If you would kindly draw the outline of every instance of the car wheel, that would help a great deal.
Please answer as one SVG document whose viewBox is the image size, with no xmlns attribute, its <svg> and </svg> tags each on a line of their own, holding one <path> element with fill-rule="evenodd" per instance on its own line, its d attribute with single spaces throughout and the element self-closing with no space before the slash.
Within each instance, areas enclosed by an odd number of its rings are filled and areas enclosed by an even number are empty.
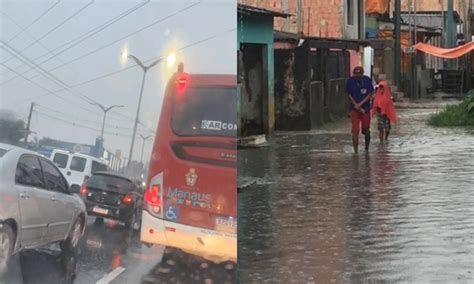
<svg viewBox="0 0 474 284">
<path fill-rule="evenodd" d="M 78 217 L 73 226 L 66 240 L 61 242 L 60 245 L 62 250 L 68 252 L 72 252 L 76 250 L 78 246 L 79 242 L 81 238 L 83 227 L 84 221 L 83 223 L 82 217 Z"/>
<path fill-rule="evenodd" d="M 8 224 L 3 224 L 1 228 L 0 229 L 0 275 L 3 275 L 8 269 L 8 265 L 13 251 L 14 243 L 14 236 L 13 232 L 11 228 Z"/>
</svg>

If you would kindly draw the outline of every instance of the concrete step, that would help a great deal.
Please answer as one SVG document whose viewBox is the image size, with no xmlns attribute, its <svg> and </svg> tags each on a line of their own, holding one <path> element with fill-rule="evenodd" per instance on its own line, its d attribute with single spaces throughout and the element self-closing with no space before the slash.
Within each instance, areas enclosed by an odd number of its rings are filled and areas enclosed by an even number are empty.
<svg viewBox="0 0 474 284">
<path fill-rule="evenodd" d="M 403 100 L 405 97 L 404 93 L 402 92 L 392 92 L 392 96 L 394 100 L 394 101 L 398 102 Z"/>
</svg>

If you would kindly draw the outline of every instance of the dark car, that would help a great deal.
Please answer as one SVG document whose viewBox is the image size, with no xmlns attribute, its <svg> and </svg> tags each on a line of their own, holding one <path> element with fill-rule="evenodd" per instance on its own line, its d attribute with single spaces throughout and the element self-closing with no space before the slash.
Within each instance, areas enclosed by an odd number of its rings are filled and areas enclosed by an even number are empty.
<svg viewBox="0 0 474 284">
<path fill-rule="evenodd" d="M 98 221 L 102 221 L 105 218 L 116 220 L 125 224 L 126 227 L 136 229 L 141 224 L 139 220 L 143 202 L 143 196 L 140 190 L 132 180 L 123 175 L 111 172 L 95 172 L 83 185 L 80 190 L 80 194 L 85 202 L 88 214 L 96 216 Z"/>
</svg>

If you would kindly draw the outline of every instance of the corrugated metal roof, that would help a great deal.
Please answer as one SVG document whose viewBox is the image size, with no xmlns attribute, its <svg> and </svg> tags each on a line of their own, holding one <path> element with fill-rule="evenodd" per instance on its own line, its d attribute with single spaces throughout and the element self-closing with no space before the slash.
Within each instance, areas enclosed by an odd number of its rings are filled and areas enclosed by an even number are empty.
<svg viewBox="0 0 474 284">
<path fill-rule="evenodd" d="M 258 7 L 250 6 L 251 5 L 238 4 L 238 11 L 239 13 L 248 14 L 254 13 L 270 15 L 270 16 L 286 18 L 292 16 L 291 14 L 275 11 Z"/>
<path fill-rule="evenodd" d="M 423 11 L 416 13 L 416 18 L 417 26 L 420 26 L 428 28 L 436 29 L 440 29 L 443 25 L 443 11 Z M 409 15 L 408 12 L 402 12 L 401 15 L 402 20 L 404 23 L 414 25 L 414 18 L 413 14 Z M 458 13 L 454 11 L 453 15 L 456 23 L 463 23 Z M 447 13 L 445 11 L 444 13 L 445 18 Z"/>
</svg>

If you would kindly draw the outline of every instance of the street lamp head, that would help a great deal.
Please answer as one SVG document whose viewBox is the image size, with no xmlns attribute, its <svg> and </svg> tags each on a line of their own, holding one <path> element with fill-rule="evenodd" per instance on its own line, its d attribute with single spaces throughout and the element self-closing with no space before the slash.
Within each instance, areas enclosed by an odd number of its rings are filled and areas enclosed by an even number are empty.
<svg viewBox="0 0 474 284">
<path fill-rule="evenodd" d="M 174 53 L 170 53 L 167 57 L 167 62 L 168 68 L 170 68 L 175 65 L 176 59 L 176 54 Z"/>
</svg>

